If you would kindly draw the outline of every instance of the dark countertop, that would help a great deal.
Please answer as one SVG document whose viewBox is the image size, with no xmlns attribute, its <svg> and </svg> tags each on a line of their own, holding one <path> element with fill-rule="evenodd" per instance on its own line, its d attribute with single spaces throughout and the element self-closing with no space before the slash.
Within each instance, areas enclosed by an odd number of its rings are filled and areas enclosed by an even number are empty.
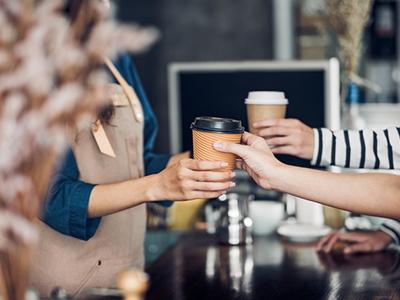
<svg viewBox="0 0 400 300">
<path fill-rule="evenodd" d="M 145 269 L 149 268 L 164 252 L 177 242 L 177 240 L 181 237 L 184 232 L 183 231 L 161 230 L 148 229 L 145 236 L 144 246 L 145 262 Z"/>
<path fill-rule="evenodd" d="M 388 251 L 377 253 L 346 256 L 338 252 L 331 254 L 318 254 L 315 250 L 316 242 L 310 243 L 293 243 L 274 235 L 262 237 L 255 237 L 253 245 L 247 246 L 237 246 L 219 245 L 215 237 L 208 235 L 204 232 L 191 232 L 183 236 L 173 247 L 168 250 L 153 264 L 146 271 L 151 277 L 151 285 L 146 297 L 147 300 L 192 299 L 400 299 L 400 254 L 396 251 Z"/>
</svg>

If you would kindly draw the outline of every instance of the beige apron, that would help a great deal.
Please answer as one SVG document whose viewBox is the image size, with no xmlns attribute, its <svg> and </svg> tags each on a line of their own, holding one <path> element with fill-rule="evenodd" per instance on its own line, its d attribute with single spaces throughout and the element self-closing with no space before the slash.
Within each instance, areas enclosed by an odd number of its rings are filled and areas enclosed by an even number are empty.
<svg viewBox="0 0 400 300">
<path fill-rule="evenodd" d="M 124 269 L 131 266 L 143 269 L 144 262 L 143 245 L 146 223 L 146 206 L 142 204 L 133 208 L 117 213 L 103 217 L 95 234 L 89 241 L 85 241 L 61 234 L 41 222 L 41 236 L 36 259 L 31 274 L 31 286 L 37 289 L 41 297 L 49 297 L 52 290 L 56 287 L 63 287 L 69 295 L 75 296 L 84 289 L 90 287 L 115 287 L 117 275 Z M 143 123 L 139 120 L 135 119 L 132 107 L 120 85 L 110 85 L 109 94 L 114 101 L 115 109 L 115 115 L 112 121 L 112 126 L 103 126 L 116 158 L 100 152 L 99 147 L 94 138 L 89 125 L 78 129 L 79 135 L 76 140 L 77 130 L 67 130 L 67 140 L 73 151 L 80 173 L 79 180 L 94 184 L 107 184 L 120 182 L 144 176 L 143 158 Z M 136 96 L 135 105 L 141 107 Z"/>
</svg>

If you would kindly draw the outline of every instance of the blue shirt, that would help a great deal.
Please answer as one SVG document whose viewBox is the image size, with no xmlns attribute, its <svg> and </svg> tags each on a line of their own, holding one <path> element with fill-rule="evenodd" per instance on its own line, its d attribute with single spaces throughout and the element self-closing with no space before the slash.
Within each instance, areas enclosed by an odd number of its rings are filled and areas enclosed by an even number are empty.
<svg viewBox="0 0 400 300">
<path fill-rule="evenodd" d="M 95 185 L 79 181 L 79 172 L 74 155 L 70 147 L 67 148 L 65 160 L 60 165 L 56 167 L 55 172 L 52 177 L 47 197 L 47 203 L 43 217 L 41 218 L 47 225 L 63 234 L 84 240 L 90 239 L 95 233 L 100 223 L 101 218 L 87 219 L 87 211 L 90 195 Z M 152 151 L 157 131 L 157 122 L 153 112 L 149 104 L 138 76 L 137 72 L 128 55 L 123 54 L 113 63 L 128 83 L 132 86 L 141 102 L 145 118 L 144 121 L 144 144 L 143 155 L 145 170 L 145 175 L 157 174 L 165 168 L 171 156 L 169 155 L 155 155 Z M 166 205 L 173 203 L 169 202 Z"/>
</svg>

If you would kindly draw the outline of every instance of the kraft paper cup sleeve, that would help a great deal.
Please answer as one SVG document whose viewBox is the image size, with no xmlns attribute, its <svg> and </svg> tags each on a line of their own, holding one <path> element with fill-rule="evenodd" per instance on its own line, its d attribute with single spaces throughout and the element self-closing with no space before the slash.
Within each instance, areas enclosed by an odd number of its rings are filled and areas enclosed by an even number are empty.
<svg viewBox="0 0 400 300">
<path fill-rule="evenodd" d="M 193 130 L 193 148 L 194 158 L 199 160 L 214 161 L 219 161 L 228 162 L 229 166 L 218 171 L 232 171 L 234 168 L 236 159 L 236 155 L 230 153 L 226 153 L 215 150 L 213 146 L 214 142 L 219 141 L 224 141 L 233 142 L 238 144 L 240 143 L 242 134 L 234 134 L 236 135 L 228 134 L 219 134 L 207 133 Z M 204 140 L 200 138 L 206 139 Z"/>
<path fill-rule="evenodd" d="M 256 133 L 259 129 L 254 128 L 252 124 L 263 120 L 275 118 L 284 118 L 286 113 L 286 105 L 282 104 L 283 105 L 262 105 L 252 104 L 248 104 L 246 105 L 247 111 L 249 131 L 253 134 Z"/>
</svg>

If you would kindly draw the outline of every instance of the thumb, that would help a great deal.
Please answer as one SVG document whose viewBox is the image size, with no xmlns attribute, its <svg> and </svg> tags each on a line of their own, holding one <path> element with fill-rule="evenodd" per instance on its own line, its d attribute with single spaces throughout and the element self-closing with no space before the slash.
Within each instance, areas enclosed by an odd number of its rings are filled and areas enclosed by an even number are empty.
<svg viewBox="0 0 400 300">
<path fill-rule="evenodd" d="M 250 147 L 249 147 L 245 145 L 236 144 L 231 142 L 220 141 L 216 141 L 213 145 L 215 150 L 222 152 L 226 152 L 235 154 L 240 157 L 244 158 L 246 157 Z"/>
</svg>

